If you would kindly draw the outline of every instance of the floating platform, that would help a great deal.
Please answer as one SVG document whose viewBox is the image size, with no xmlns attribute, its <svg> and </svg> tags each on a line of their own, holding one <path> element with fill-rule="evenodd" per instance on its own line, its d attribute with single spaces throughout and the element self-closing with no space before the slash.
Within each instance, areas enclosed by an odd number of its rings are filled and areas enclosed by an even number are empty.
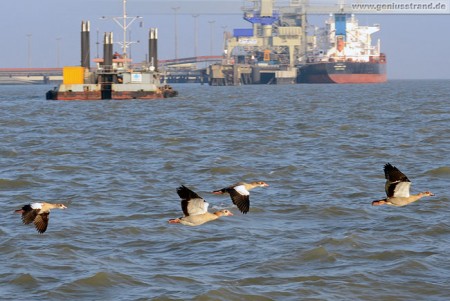
<svg viewBox="0 0 450 301">
<path fill-rule="evenodd" d="M 161 81 L 162 74 L 158 71 L 157 48 L 157 28 L 151 28 L 149 32 L 149 60 L 139 65 L 133 65 L 125 52 L 125 48 L 123 54 L 113 53 L 113 32 L 105 33 L 104 38 L 104 57 L 92 60 L 96 63 L 96 67 L 91 72 L 90 63 L 89 21 L 83 21 L 81 28 L 81 66 L 67 66 L 63 68 L 63 83 L 46 93 L 46 98 L 50 100 L 63 100 L 67 101 L 76 100 L 101 100 L 105 99 L 120 100 L 142 99 L 146 100 L 168 98 L 177 96 L 178 92 L 169 85 Z"/>
<path fill-rule="evenodd" d="M 143 99 L 148 100 L 174 97 L 179 94 L 169 84 L 160 84 L 159 73 L 148 71 L 121 71 L 107 72 L 107 77 L 100 68 L 94 72 L 90 72 L 86 71 L 87 78 L 82 77 L 81 83 L 67 81 L 67 78 L 73 79 L 74 78 L 66 73 L 62 84 L 47 92 L 46 98 L 50 100 L 100 100 L 105 99 L 120 100 Z M 92 84 L 88 83 L 93 76 L 99 78 L 96 83 Z"/>
</svg>

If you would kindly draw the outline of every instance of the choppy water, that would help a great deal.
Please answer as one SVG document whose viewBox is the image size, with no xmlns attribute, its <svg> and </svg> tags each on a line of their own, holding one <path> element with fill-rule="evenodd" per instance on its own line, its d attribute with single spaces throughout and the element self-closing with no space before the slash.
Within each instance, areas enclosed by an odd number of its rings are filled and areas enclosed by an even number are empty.
<svg viewBox="0 0 450 301">
<path fill-rule="evenodd" d="M 178 85 L 180 96 L 175 99 L 148 101 L 59 102 L 44 100 L 47 86 L 0 86 L 0 201 L 2 206 L 0 222 L 0 295 L 2 300 L 397 300 L 448 300 L 450 296 L 450 211 L 449 192 L 450 170 L 450 81 L 393 81 L 378 85 L 315 85 L 216 87 L 193 85 Z M 403 208 L 371 207 L 371 201 L 384 196 L 383 165 L 388 162 L 397 166 L 413 181 L 412 192 L 430 190 L 437 195 Z M 175 189 L 183 183 L 211 202 L 211 208 L 229 208 L 236 214 L 198 227 L 167 224 L 167 220 L 182 215 Z M 49 229 L 40 236 L 31 225 L 25 226 L 13 211 L 27 203 L 42 200 L 69 203 L 67 210 L 52 212 Z M 264 180 L 271 187 L 252 190 L 251 211 L 246 215 L 240 214 L 227 197 L 214 195 L 208 192 L 242 180 Z"/>
</svg>

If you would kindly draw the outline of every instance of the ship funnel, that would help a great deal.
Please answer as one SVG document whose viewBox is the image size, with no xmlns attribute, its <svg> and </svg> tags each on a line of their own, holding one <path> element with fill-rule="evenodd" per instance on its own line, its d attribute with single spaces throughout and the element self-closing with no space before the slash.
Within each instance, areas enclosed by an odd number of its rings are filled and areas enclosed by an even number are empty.
<svg viewBox="0 0 450 301">
<path fill-rule="evenodd" d="M 88 21 L 82 21 L 81 28 L 81 66 L 87 69 L 88 71 L 90 68 L 90 22 Z"/>
<path fill-rule="evenodd" d="M 158 29 L 156 28 L 150 28 L 149 35 L 149 63 L 152 70 L 157 71 L 158 67 L 157 49 Z"/>
<path fill-rule="evenodd" d="M 104 60 L 103 64 L 105 69 L 110 70 L 112 69 L 113 59 L 113 33 L 111 32 L 106 32 L 104 35 Z"/>
</svg>

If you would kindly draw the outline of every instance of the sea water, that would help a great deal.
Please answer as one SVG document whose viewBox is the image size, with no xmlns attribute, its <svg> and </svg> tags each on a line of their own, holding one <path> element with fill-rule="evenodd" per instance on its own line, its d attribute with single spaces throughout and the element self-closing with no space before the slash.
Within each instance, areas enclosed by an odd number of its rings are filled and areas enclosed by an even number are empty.
<svg viewBox="0 0 450 301">
<path fill-rule="evenodd" d="M 45 93 L 52 86 L 0 86 L 0 202 L 1 206 L 0 231 L 0 300 L 387 300 L 450 300 L 450 210 L 449 193 L 450 171 L 450 81 L 425 81 L 392 81 L 382 84 L 358 85 L 265 85 L 222 87 L 192 84 L 174 85 L 180 94 L 177 98 L 146 101 L 45 101 Z M 372 207 L 370 201 L 385 197 L 383 165 L 389 162 L 399 168 L 412 182 L 412 193 L 430 190 L 436 194 L 405 207 Z M 210 203 L 210 211 L 226 208 L 235 214 L 197 227 L 168 224 L 167 219 L 183 216 L 176 188 L 181 185 L 189 187 Z M 39 235 L 31 225 L 24 225 L 15 210 L 26 204 L 40 201 L 65 203 L 69 209 L 52 211 L 47 232 Z M 240 214 L 227 195 L 215 195 L 210 192 L 239 181 L 265 181 L 271 186 L 252 190 L 250 213 Z"/>
</svg>

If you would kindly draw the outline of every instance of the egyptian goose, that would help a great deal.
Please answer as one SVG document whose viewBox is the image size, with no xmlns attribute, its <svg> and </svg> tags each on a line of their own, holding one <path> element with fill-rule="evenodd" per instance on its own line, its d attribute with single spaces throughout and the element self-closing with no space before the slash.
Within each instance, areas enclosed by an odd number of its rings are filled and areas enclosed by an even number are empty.
<svg viewBox="0 0 450 301">
<path fill-rule="evenodd" d="M 24 224 L 29 224 L 33 222 L 36 229 L 41 234 L 45 232 L 48 226 L 50 210 L 55 208 L 62 209 L 68 208 L 62 204 L 54 204 L 43 202 L 39 203 L 33 203 L 25 205 L 20 209 L 14 211 L 22 214 L 22 220 Z"/>
<path fill-rule="evenodd" d="M 410 195 L 410 189 L 411 183 L 405 174 L 404 174 L 397 168 L 389 163 L 384 166 L 384 171 L 386 180 L 385 189 L 387 198 L 373 201 L 372 204 L 374 206 L 386 205 L 397 206 L 404 206 L 416 201 L 426 196 L 434 196 L 434 194 L 429 191 L 422 192 L 415 195 Z"/>
<path fill-rule="evenodd" d="M 209 204 L 202 198 L 194 192 L 183 185 L 176 190 L 178 194 L 181 199 L 181 207 L 184 214 L 184 217 L 174 219 L 170 219 L 168 222 L 172 224 L 179 223 L 190 226 L 197 226 L 213 220 L 217 219 L 222 216 L 232 216 L 233 214 L 228 210 L 223 209 L 213 213 L 208 212 L 208 208 Z"/>
<path fill-rule="evenodd" d="M 220 194 L 229 193 L 232 200 L 233 204 L 235 204 L 242 213 L 245 214 L 249 211 L 250 205 L 249 195 L 250 195 L 249 191 L 254 188 L 259 187 L 268 187 L 269 185 L 261 180 L 257 182 L 253 182 L 249 183 L 241 182 L 235 184 L 228 187 L 213 191 L 214 194 Z"/>
</svg>

